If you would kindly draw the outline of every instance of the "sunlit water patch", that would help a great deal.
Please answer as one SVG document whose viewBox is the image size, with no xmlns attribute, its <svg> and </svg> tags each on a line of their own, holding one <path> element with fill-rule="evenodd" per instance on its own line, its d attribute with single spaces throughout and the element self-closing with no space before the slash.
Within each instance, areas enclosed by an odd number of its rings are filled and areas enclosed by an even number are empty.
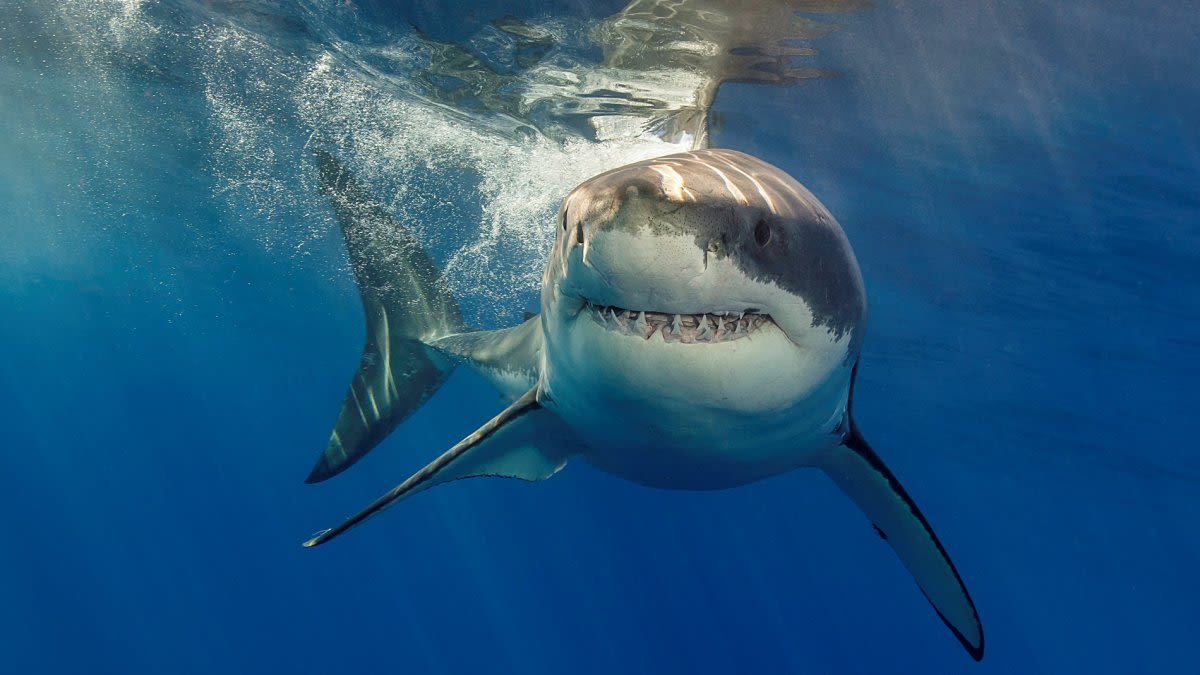
<svg viewBox="0 0 1200 675">
<path fill-rule="evenodd" d="M 681 3 L 637 1 L 605 20 L 548 16 L 536 19 L 494 18 L 461 43 L 437 39 L 411 26 L 370 23 L 352 3 L 279 5 L 259 2 L 147 3 L 137 0 L 97 0 L 64 10 L 53 22 L 70 28 L 74 47 L 95 70 L 113 77 L 127 77 L 131 67 L 167 86 L 201 95 L 208 119 L 206 170 L 231 219 L 267 250 L 298 256 L 327 241 L 335 226 L 317 184 L 312 150 L 319 147 L 337 154 L 445 266 L 448 281 L 474 323 L 493 325 L 532 305 L 548 246 L 553 212 L 569 189 L 584 179 L 625 163 L 707 144 L 709 108 L 720 82 L 731 80 L 791 83 L 823 74 L 802 61 L 815 52 L 802 41 L 822 36 L 829 28 L 797 14 L 797 10 L 832 11 L 856 8 L 858 2 L 753 2 L 705 0 Z"/>
</svg>

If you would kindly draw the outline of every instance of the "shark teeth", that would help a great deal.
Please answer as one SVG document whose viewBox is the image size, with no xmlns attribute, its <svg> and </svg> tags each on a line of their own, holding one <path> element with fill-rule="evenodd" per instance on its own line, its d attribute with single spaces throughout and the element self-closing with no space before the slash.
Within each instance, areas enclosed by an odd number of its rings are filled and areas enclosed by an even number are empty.
<svg viewBox="0 0 1200 675">
<path fill-rule="evenodd" d="M 648 322 L 644 311 L 639 311 L 636 319 L 633 324 L 637 334 L 646 339 L 653 335 L 654 329 Z"/>
<path fill-rule="evenodd" d="M 751 309 L 732 311 L 717 311 L 695 314 L 668 313 L 628 309 L 585 301 L 585 309 L 601 325 L 610 330 L 639 337 L 648 340 L 657 335 L 665 342 L 690 344 L 727 342 L 747 337 L 767 323 L 774 323 L 770 316 Z"/>
</svg>

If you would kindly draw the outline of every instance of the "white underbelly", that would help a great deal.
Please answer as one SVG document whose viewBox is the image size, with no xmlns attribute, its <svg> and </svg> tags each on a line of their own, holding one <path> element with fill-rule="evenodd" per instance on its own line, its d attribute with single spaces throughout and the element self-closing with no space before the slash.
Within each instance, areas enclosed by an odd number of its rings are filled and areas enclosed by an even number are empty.
<svg viewBox="0 0 1200 675">
<path fill-rule="evenodd" d="M 638 483 L 686 489 L 716 489 L 747 483 L 810 463 L 814 456 L 839 442 L 833 431 L 843 421 L 850 371 L 834 351 L 818 354 L 800 350 L 774 325 L 755 334 L 754 338 L 715 344 L 671 344 L 616 334 L 590 322 L 575 325 L 552 344 L 542 377 L 546 403 L 572 427 L 583 444 L 579 453 L 595 466 Z"/>
</svg>

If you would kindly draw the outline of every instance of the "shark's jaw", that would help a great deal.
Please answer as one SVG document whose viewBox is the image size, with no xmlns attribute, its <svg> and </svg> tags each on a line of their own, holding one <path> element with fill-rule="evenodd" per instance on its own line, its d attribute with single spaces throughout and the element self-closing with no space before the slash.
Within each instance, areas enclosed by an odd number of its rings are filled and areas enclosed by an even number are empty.
<svg viewBox="0 0 1200 675">
<path fill-rule="evenodd" d="M 701 344 L 728 342 L 747 338 L 767 324 L 775 325 L 771 316 L 753 308 L 693 313 L 675 313 L 650 310 L 637 310 L 596 303 L 585 299 L 584 308 L 589 318 L 605 328 L 621 334 L 639 337 L 645 340 L 658 340 L 666 343 Z"/>
<path fill-rule="evenodd" d="M 667 426 L 702 415 L 706 420 L 688 425 L 696 429 L 717 425 L 729 431 L 745 426 L 737 435 L 761 435 L 761 427 L 778 423 L 777 415 L 798 415 L 784 412 L 822 391 L 841 369 L 844 347 L 826 341 L 816 347 L 798 344 L 778 320 L 772 308 L 789 318 L 788 309 L 744 287 L 741 301 L 721 297 L 704 302 L 684 292 L 684 287 L 660 280 L 654 284 L 628 275 L 622 282 L 630 287 L 656 288 L 663 294 L 650 298 L 641 293 L 617 293 L 615 288 L 595 289 L 602 302 L 561 288 L 544 308 L 543 323 L 545 338 L 543 385 L 556 403 L 598 420 L 645 418 L 647 428 L 664 427 L 646 435 L 688 438 L 692 430 L 667 430 Z M 808 409 L 827 408 L 824 403 Z"/>
<path fill-rule="evenodd" d="M 847 385 L 839 360 L 798 347 L 768 313 L 743 309 L 672 313 L 625 309 L 619 305 L 591 303 L 584 299 L 562 297 L 557 311 L 544 314 L 545 346 L 541 386 L 545 405 L 576 429 L 582 442 L 578 453 L 598 468 L 641 484 L 680 489 L 718 489 L 747 483 L 803 465 L 837 440 L 834 432 L 844 414 Z"/>
<path fill-rule="evenodd" d="M 588 408 L 609 396 L 659 412 L 660 419 L 680 419 L 695 414 L 686 410 L 693 407 L 745 421 L 763 413 L 769 417 L 783 409 L 802 404 L 845 369 L 848 339 L 837 340 L 824 326 L 816 325 L 804 299 L 774 284 L 747 277 L 729 257 L 703 256 L 689 236 L 670 233 L 603 231 L 588 237 L 587 246 L 575 245 L 549 262 L 543 288 L 542 319 L 546 339 L 544 383 L 566 405 L 570 400 Z"/>
</svg>

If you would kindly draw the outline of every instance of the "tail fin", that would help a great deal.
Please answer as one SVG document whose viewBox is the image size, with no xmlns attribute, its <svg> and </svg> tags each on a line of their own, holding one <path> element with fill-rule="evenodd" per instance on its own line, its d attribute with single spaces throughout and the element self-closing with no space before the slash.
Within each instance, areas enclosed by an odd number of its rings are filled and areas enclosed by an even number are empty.
<svg viewBox="0 0 1200 675">
<path fill-rule="evenodd" d="M 305 482 L 314 483 L 334 476 L 364 456 L 435 392 L 453 370 L 454 362 L 424 343 L 464 329 L 461 314 L 438 269 L 412 233 L 364 190 L 345 167 L 327 151 L 316 150 L 321 189 L 331 200 L 336 218 L 342 230 L 366 316 L 366 339 L 361 364 L 350 384 L 329 441 Z"/>
</svg>

